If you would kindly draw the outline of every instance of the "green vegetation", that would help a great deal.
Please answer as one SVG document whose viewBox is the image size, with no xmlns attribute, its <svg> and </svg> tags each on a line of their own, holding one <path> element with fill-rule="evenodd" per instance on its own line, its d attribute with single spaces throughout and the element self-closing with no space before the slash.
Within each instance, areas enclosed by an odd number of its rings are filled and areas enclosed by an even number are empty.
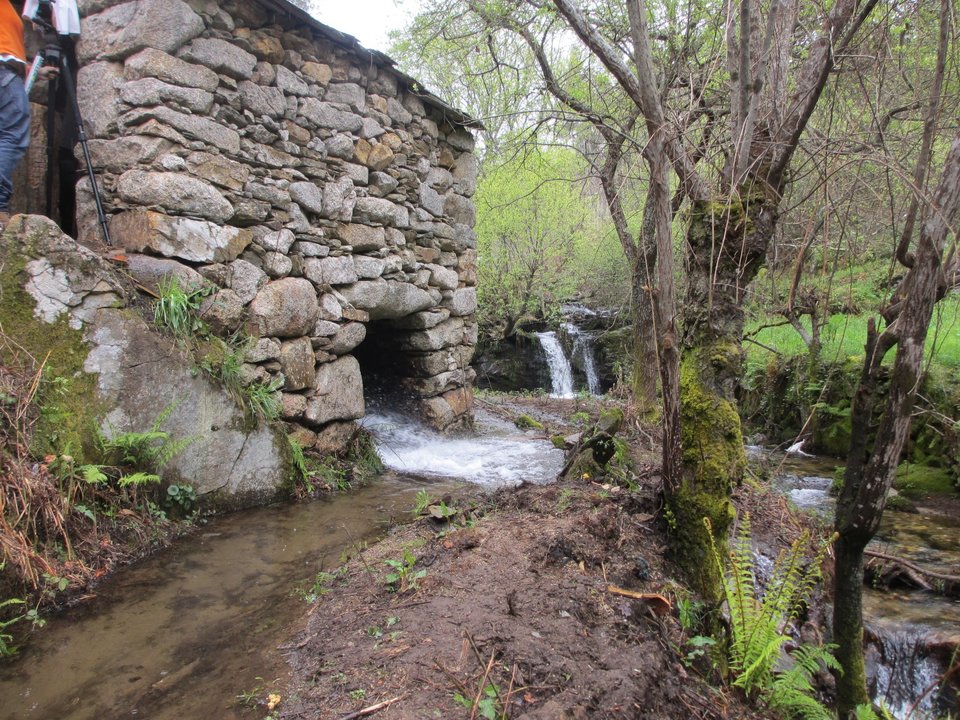
<svg viewBox="0 0 960 720">
<path fill-rule="evenodd" d="M 759 587 L 750 530 L 750 515 L 744 515 L 725 563 L 715 545 L 712 560 L 723 579 L 724 596 L 729 619 L 728 663 L 734 686 L 761 697 L 769 706 L 791 717 L 797 716 L 814 720 L 833 720 L 834 715 L 815 699 L 811 680 L 822 665 L 838 670 L 837 662 L 830 653 L 830 646 L 820 647 L 804 644 L 792 652 L 794 666 L 785 671 L 777 669 L 781 650 L 790 639 L 788 628 L 799 617 L 820 574 L 820 568 L 829 545 L 824 542 L 813 558 L 807 558 L 809 535 L 803 534 L 776 560 L 772 574 L 765 588 Z"/>
<path fill-rule="evenodd" d="M 414 569 L 418 558 L 408 549 L 404 549 L 402 559 L 388 559 L 384 561 L 391 571 L 385 576 L 384 581 L 390 590 L 401 593 L 411 589 L 415 591 L 419 588 L 419 581 L 427 576 L 427 571 Z"/>
<path fill-rule="evenodd" d="M 264 381 L 244 377 L 243 364 L 252 339 L 241 333 L 235 333 L 225 338 L 214 335 L 200 314 L 204 299 L 210 296 L 217 288 L 211 285 L 192 290 L 184 290 L 174 276 L 160 284 L 159 296 L 154 309 L 154 322 L 159 329 L 166 331 L 188 347 L 197 359 L 198 367 L 220 383 L 234 398 L 251 419 L 273 422 L 279 418 L 281 407 L 279 392 L 283 383 L 280 378 Z"/>
</svg>

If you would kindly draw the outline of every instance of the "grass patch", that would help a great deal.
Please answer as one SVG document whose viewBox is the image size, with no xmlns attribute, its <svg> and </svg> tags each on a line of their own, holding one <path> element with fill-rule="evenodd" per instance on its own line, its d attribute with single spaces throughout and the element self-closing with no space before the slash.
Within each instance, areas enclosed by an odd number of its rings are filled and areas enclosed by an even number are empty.
<svg viewBox="0 0 960 720">
<path fill-rule="evenodd" d="M 904 497 L 915 499 L 932 494 L 952 493 L 957 490 L 947 469 L 926 466 L 905 462 L 898 467 L 893 485 Z"/>
</svg>

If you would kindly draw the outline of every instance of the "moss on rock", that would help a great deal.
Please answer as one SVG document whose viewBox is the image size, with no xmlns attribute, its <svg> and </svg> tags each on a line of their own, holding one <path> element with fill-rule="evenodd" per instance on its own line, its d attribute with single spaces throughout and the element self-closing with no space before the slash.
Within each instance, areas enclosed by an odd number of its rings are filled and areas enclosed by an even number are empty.
<svg viewBox="0 0 960 720">
<path fill-rule="evenodd" d="M 31 355 L 42 372 L 37 388 L 37 401 L 41 411 L 34 430 L 32 451 L 37 457 L 49 454 L 69 453 L 81 464 L 95 457 L 98 423 L 101 407 L 96 395 L 97 375 L 83 371 L 89 350 L 81 331 L 70 327 L 65 313 L 50 325 L 35 315 L 36 301 L 23 289 L 28 279 L 26 265 L 34 243 L 28 238 L 24 248 L 17 252 L 11 252 L 8 238 L 0 248 L 3 266 L 0 270 L 0 327 L 5 335 L 14 340 L 19 349 L 11 345 L 0 348 L 0 356 L 4 363 L 16 362 L 13 356 L 22 350 Z"/>
</svg>

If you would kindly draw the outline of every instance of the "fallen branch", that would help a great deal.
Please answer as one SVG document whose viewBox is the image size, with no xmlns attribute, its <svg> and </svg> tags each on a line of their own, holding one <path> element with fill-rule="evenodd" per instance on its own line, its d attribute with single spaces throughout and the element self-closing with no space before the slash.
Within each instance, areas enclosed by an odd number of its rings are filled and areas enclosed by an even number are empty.
<svg viewBox="0 0 960 720">
<path fill-rule="evenodd" d="M 651 604 L 651 608 L 656 614 L 661 615 L 668 613 L 672 610 L 672 604 L 668 598 L 658 593 L 647 593 L 629 590 L 611 584 L 607 586 L 607 591 L 613 594 L 639 600 L 644 600 Z"/>
<path fill-rule="evenodd" d="M 960 576 L 943 573 L 921 567 L 903 558 L 868 549 L 864 551 L 864 555 L 899 564 L 914 572 L 928 577 L 953 583 L 960 583 Z"/>
<path fill-rule="evenodd" d="M 399 696 L 394 698 L 375 704 L 354 712 L 348 714 L 341 717 L 340 720 L 354 720 L 357 718 L 368 716 L 401 700 L 403 696 Z"/>
</svg>

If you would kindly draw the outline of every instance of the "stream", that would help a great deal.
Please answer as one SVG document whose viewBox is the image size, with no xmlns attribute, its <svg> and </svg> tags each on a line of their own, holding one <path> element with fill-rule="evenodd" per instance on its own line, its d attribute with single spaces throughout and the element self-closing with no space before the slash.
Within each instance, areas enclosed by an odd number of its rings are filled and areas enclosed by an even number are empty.
<svg viewBox="0 0 960 720">
<path fill-rule="evenodd" d="M 563 454 L 547 442 L 522 436 L 512 425 L 478 411 L 478 437 L 449 439 L 396 415 L 369 415 L 364 422 L 377 437 L 378 447 L 388 471 L 373 484 L 330 498 L 303 504 L 260 508 L 212 518 L 165 550 L 114 575 L 96 588 L 96 597 L 51 618 L 44 629 L 35 633 L 19 658 L 0 667 L 0 720 L 107 720 L 139 717 L 159 720 L 208 717 L 222 719 L 260 717 L 242 706 L 236 696 L 271 683 L 286 674 L 286 666 L 276 649 L 277 641 L 308 607 L 295 591 L 322 570 L 338 567 L 341 555 L 382 534 L 391 523 L 409 514 L 418 491 L 427 488 L 432 495 L 456 491 L 468 481 L 490 487 L 551 480 L 563 464 Z"/>
<path fill-rule="evenodd" d="M 923 692 L 933 685 L 946 669 L 951 647 L 960 647 L 960 601 L 920 590 L 900 589 L 885 591 L 864 587 L 864 616 L 867 639 L 867 671 L 874 699 L 883 701 L 896 718 L 918 720 L 941 717 L 956 707 L 945 694 L 938 699 L 936 691 L 928 692 L 910 716 L 911 708 Z M 886 510 L 879 531 L 868 548 L 907 559 L 932 570 L 955 574 L 960 565 L 960 519 L 935 507 L 920 505 L 917 514 Z M 832 524 L 835 499 L 828 493 L 837 461 L 805 457 L 786 457 L 774 481 L 797 507 L 813 513 Z"/>
</svg>

